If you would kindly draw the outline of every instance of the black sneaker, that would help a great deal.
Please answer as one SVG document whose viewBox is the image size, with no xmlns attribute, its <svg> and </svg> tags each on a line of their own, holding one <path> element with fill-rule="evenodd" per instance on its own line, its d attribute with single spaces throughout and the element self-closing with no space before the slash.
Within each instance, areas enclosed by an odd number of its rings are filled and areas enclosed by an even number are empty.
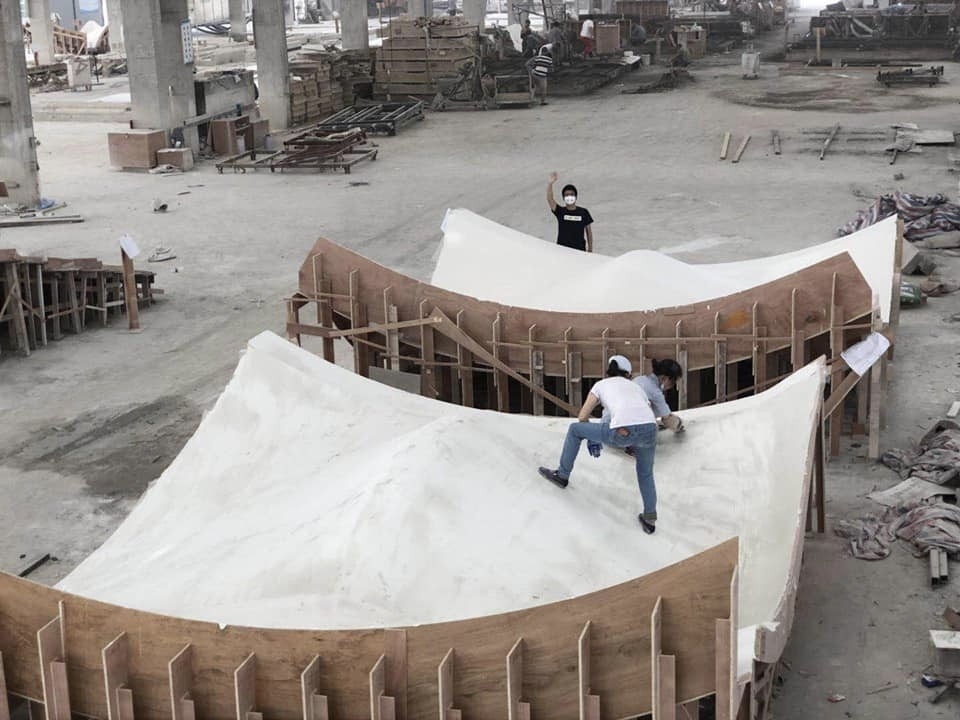
<svg viewBox="0 0 960 720">
<path fill-rule="evenodd" d="M 539 474 L 543 477 L 549 480 L 561 488 L 566 488 L 568 484 L 568 479 L 560 476 L 557 470 L 551 470 L 545 467 L 539 467 Z"/>
<path fill-rule="evenodd" d="M 639 514 L 638 517 L 639 522 L 642 528 L 646 534 L 653 534 L 656 528 L 655 523 L 652 523 L 644 519 L 643 514 Z"/>
</svg>

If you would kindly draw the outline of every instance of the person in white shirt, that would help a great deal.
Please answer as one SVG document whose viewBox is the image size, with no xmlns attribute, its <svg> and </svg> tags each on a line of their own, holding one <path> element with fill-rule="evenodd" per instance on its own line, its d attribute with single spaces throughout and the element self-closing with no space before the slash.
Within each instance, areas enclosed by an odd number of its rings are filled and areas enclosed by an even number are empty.
<svg viewBox="0 0 960 720">
<path fill-rule="evenodd" d="M 592 57 L 594 53 L 594 46 L 595 28 L 593 19 L 587 18 L 582 24 L 580 32 L 580 39 L 583 45 L 584 49 L 583 53 L 584 57 Z"/>
<path fill-rule="evenodd" d="M 568 484 L 582 440 L 587 440 L 591 455 L 598 457 L 603 444 L 624 449 L 631 448 L 635 459 L 637 479 L 643 503 L 643 510 L 638 519 L 644 531 L 651 535 L 655 530 L 656 518 L 656 491 L 653 472 L 657 430 L 656 419 L 649 400 L 642 387 L 629 379 L 632 371 L 631 362 L 621 354 L 610 358 L 606 378 L 594 384 L 578 415 L 578 422 L 572 423 L 568 429 L 558 468 L 554 470 L 544 467 L 539 468 L 540 475 L 564 489 Z M 609 413 L 609 420 L 591 424 L 589 419 L 594 409 L 600 403 Z M 676 433 L 683 430 L 683 422 L 675 414 L 670 424 Z"/>
</svg>

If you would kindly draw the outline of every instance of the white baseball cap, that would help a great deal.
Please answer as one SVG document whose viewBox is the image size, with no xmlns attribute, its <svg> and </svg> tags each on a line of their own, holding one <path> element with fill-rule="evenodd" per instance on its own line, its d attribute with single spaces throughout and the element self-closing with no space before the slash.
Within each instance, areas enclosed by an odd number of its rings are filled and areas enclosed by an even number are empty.
<svg viewBox="0 0 960 720">
<path fill-rule="evenodd" d="M 625 356 L 619 355 L 615 355 L 610 358 L 611 363 L 615 361 L 620 370 L 628 373 L 632 373 L 632 366 L 629 360 Z"/>
</svg>

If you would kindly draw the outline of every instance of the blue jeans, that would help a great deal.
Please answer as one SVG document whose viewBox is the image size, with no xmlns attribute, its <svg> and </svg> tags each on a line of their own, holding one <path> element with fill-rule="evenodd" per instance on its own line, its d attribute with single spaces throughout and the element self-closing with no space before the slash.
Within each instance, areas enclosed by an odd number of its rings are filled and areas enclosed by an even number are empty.
<svg viewBox="0 0 960 720">
<path fill-rule="evenodd" d="M 564 478 L 570 477 L 582 441 L 586 440 L 624 449 L 634 448 L 637 479 L 644 507 L 644 518 L 651 521 L 656 520 L 656 503 L 657 499 L 653 471 L 656 444 L 657 428 L 655 423 L 630 426 L 623 428 L 611 429 L 608 423 L 575 422 L 570 425 L 565 439 L 558 471 L 560 476 Z M 626 431 L 625 436 L 619 431 Z"/>
</svg>

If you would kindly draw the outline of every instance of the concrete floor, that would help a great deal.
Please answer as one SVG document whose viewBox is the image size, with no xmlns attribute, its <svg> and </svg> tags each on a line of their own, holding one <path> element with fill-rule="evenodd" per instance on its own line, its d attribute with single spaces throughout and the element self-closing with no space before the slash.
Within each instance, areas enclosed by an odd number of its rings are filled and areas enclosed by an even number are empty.
<svg viewBox="0 0 960 720">
<path fill-rule="evenodd" d="M 760 80 L 741 80 L 738 55 L 695 65 L 696 84 L 662 95 L 624 95 L 614 86 L 588 98 L 556 100 L 544 108 L 435 114 L 395 138 L 382 138 L 380 158 L 345 175 L 218 174 L 210 165 L 180 177 L 125 173 L 107 167 L 106 133 L 119 125 L 66 122 L 39 122 L 42 192 L 88 218 L 84 224 L 7 230 L 0 244 L 26 252 L 119 259 L 118 236 L 129 232 L 142 248 L 171 247 L 178 259 L 155 266 L 165 299 L 141 315 L 144 332 L 128 335 L 122 322 L 54 343 L 29 358 L 0 358 L 0 568 L 15 569 L 23 556 L 48 551 L 57 558 L 31 577 L 51 584 L 64 576 L 120 523 L 145 488 L 171 461 L 223 387 L 247 338 L 265 329 L 283 333 L 283 297 L 295 288 L 298 264 L 320 234 L 416 277 L 429 277 L 445 208 L 465 207 L 521 230 L 550 239 L 555 225 L 542 200 L 549 170 L 580 187 L 581 201 L 595 216 L 596 249 L 609 255 L 640 247 L 664 250 L 688 261 L 724 261 L 784 252 L 833 238 L 836 228 L 883 191 L 957 194 L 960 150 L 938 148 L 901 157 L 892 168 L 879 143 L 843 133 L 825 161 L 818 161 L 819 141 L 804 131 L 841 124 L 845 130 L 883 128 L 896 120 L 955 130 L 960 66 L 948 65 L 946 84 L 937 88 L 886 90 L 875 85 L 872 69 L 810 71 L 765 65 Z M 926 634 L 960 585 L 955 577 L 945 589 L 928 589 L 925 564 L 899 549 L 886 561 L 871 563 L 851 559 L 839 539 L 828 533 L 809 540 L 785 679 L 774 709 L 778 719 L 955 717 L 960 699 L 932 707 L 918 677 L 932 658 Z M 944 319 L 960 310 L 960 293 L 903 314 L 883 448 L 918 438 L 960 392 L 957 326 Z M 828 521 L 877 510 L 863 495 L 894 483 L 895 475 L 882 467 L 856 458 L 863 448 L 850 448 L 828 468 Z M 740 164 L 717 161 L 721 137 L 726 130 L 753 137 Z M 769 142 L 773 128 L 783 137 L 783 156 L 774 156 Z M 943 257 L 948 277 L 960 276 L 959 259 Z M 170 203 L 168 214 L 152 213 L 154 197 Z M 835 692 L 848 698 L 837 705 L 826 701 Z M 895 688 L 870 694 L 890 682 Z"/>
</svg>

